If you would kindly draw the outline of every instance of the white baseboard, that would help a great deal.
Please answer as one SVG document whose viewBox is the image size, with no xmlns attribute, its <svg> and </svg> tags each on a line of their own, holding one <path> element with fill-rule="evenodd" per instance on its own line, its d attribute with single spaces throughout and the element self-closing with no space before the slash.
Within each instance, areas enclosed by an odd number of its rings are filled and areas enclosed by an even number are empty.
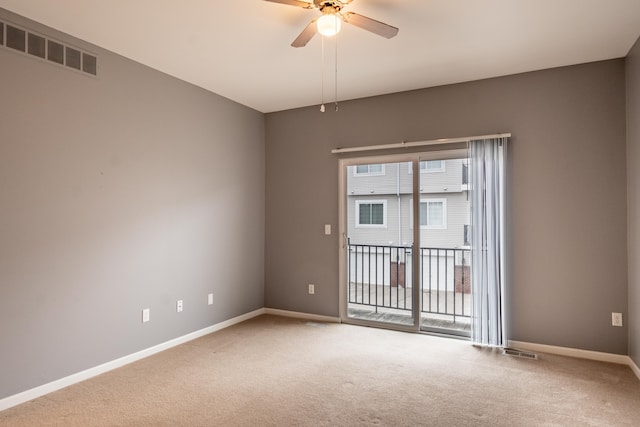
<svg viewBox="0 0 640 427">
<path fill-rule="evenodd" d="M 640 369 L 630 356 L 629 358 L 629 365 L 633 372 L 635 373 L 639 380 L 640 380 Z"/>
<path fill-rule="evenodd" d="M 640 379 L 640 370 L 630 357 L 626 355 L 615 354 L 593 351 L 548 345 L 509 340 L 509 347 L 512 348 L 531 351 L 565 356 L 600 361 L 625 365 L 629 366 L 636 376 Z"/>
<path fill-rule="evenodd" d="M 158 353 L 168 349 L 250 319 L 260 315 L 265 314 L 265 309 L 263 308 L 244 314 L 208 327 L 185 335 L 134 353 L 97 366 L 68 376 L 34 388 L 2 399 L 0 399 L 0 411 L 16 406 L 47 394 L 107 372 Z"/>
<path fill-rule="evenodd" d="M 278 316 L 295 318 L 304 319 L 312 321 L 316 321 L 334 323 L 340 323 L 340 318 L 336 317 L 321 315 L 299 312 L 269 308 L 265 308 L 264 314 L 269 314 Z"/>
</svg>

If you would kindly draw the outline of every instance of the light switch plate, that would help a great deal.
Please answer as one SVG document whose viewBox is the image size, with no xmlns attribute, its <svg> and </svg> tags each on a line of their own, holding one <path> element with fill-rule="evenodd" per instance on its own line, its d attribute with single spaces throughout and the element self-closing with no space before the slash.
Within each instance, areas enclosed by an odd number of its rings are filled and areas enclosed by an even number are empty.
<svg viewBox="0 0 640 427">
<path fill-rule="evenodd" d="M 614 312 L 612 314 L 612 326 L 622 327 L 623 326 L 623 322 L 622 313 L 618 313 Z"/>
</svg>

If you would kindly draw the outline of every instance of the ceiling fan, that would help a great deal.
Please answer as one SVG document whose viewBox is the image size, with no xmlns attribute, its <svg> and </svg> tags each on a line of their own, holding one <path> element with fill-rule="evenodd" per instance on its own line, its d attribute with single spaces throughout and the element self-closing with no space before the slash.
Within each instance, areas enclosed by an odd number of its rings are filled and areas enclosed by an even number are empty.
<svg viewBox="0 0 640 427">
<path fill-rule="evenodd" d="M 304 47 L 312 38 L 317 32 L 326 36 L 331 36 L 337 34 L 340 30 L 342 22 L 348 23 L 381 36 L 389 39 L 397 35 L 399 29 L 379 21 L 351 12 L 342 13 L 341 10 L 354 0 L 314 0 L 310 2 L 299 0 L 265 0 L 271 2 L 300 7 L 306 9 L 319 9 L 323 16 L 311 21 L 307 26 L 293 42 L 290 46 L 297 47 Z"/>
</svg>

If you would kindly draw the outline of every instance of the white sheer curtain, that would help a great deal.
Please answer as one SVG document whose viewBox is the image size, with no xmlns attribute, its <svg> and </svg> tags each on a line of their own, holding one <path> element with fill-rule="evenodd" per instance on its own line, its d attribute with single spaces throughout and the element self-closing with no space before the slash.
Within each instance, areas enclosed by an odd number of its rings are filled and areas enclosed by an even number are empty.
<svg viewBox="0 0 640 427">
<path fill-rule="evenodd" d="M 507 341 L 504 317 L 505 259 L 505 192 L 506 152 L 507 138 L 470 141 L 470 154 L 471 214 L 471 277 L 473 301 L 472 338 L 474 344 L 492 346 L 507 346 Z"/>
</svg>

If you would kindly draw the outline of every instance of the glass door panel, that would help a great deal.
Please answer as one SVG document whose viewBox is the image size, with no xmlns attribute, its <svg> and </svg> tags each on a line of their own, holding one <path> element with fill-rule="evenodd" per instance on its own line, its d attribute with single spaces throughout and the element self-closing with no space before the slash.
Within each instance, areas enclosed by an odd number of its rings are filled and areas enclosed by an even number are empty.
<svg viewBox="0 0 640 427">
<path fill-rule="evenodd" d="M 345 258 L 346 266 L 346 316 L 351 319 L 407 326 L 414 326 L 418 322 L 414 313 L 414 244 L 411 208 L 414 189 L 411 161 L 405 162 L 360 164 L 346 166 L 346 193 L 344 202 L 346 206 Z"/>
<path fill-rule="evenodd" d="M 469 162 L 467 158 L 456 157 L 437 160 L 421 160 L 419 179 L 419 214 L 420 242 L 417 256 L 421 273 L 420 284 L 421 294 L 420 321 L 422 330 L 432 331 L 460 335 L 470 335 L 471 313 L 472 306 L 471 295 L 471 279 L 470 227 L 471 199 L 468 193 L 468 172 Z"/>
</svg>

